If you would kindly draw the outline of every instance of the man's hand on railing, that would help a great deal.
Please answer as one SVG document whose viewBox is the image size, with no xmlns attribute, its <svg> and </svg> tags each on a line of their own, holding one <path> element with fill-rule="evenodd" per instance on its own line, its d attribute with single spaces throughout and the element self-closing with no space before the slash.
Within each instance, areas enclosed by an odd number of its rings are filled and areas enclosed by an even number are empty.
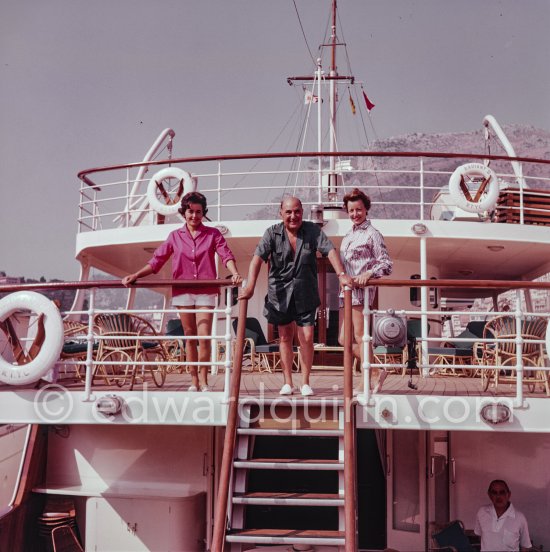
<svg viewBox="0 0 550 552">
<path fill-rule="evenodd" d="M 239 301 L 240 300 L 249 299 L 253 296 L 254 292 L 254 286 L 253 286 L 248 285 L 241 289 L 241 290 L 238 296 Z"/>
<path fill-rule="evenodd" d="M 351 290 L 354 286 L 354 279 L 350 276 L 344 272 L 341 272 L 338 276 L 340 285 L 343 287 L 348 286 Z"/>
</svg>

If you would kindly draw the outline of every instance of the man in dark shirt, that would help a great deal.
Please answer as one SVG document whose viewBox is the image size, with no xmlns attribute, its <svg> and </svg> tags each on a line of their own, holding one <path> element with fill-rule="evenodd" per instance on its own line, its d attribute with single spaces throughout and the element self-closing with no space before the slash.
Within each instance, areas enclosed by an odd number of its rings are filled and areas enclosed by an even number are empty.
<svg viewBox="0 0 550 552">
<path fill-rule="evenodd" d="M 313 391 L 308 383 L 314 354 L 313 343 L 314 327 L 317 308 L 320 304 L 317 279 L 317 266 L 316 255 L 317 251 L 328 258 L 337 274 L 342 285 L 353 287 L 352 279 L 345 272 L 339 256 L 334 246 L 317 224 L 303 220 L 303 209 L 300 199 L 293 197 L 288 197 L 281 202 L 280 211 L 282 222 L 267 229 L 257 247 L 250 265 L 247 285 L 240 294 L 240 298 L 251 299 L 262 264 L 269 260 L 268 291 L 265 303 L 264 314 L 270 323 L 278 326 L 280 341 L 280 356 L 285 382 L 279 394 L 288 395 L 293 393 L 292 373 L 293 351 L 292 346 L 296 324 L 300 351 L 303 380 L 301 390 L 303 396 L 313 395 Z"/>
</svg>

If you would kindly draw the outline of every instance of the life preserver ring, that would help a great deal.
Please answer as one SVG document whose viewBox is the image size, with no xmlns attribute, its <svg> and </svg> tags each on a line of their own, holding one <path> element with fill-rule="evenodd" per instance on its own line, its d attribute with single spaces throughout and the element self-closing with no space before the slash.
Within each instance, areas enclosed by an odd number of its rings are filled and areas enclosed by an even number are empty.
<svg viewBox="0 0 550 552">
<path fill-rule="evenodd" d="M 468 212 L 477 213 L 481 213 L 492 210 L 495 206 L 497 202 L 499 194 L 499 186 L 495 172 L 490 168 L 481 163 L 469 163 L 457 167 L 452 174 L 449 181 L 449 192 L 458 207 Z M 461 187 L 465 177 L 472 179 L 482 179 L 485 185 L 480 198 L 467 197 Z"/>
<path fill-rule="evenodd" d="M 43 295 L 30 291 L 21 291 L 10 294 L 0 300 L 0 322 L 5 321 L 9 316 L 18 311 L 27 310 L 44 315 L 43 320 L 45 335 L 44 341 L 37 355 L 26 364 L 13 364 L 0 355 L 0 381 L 12 385 L 23 385 L 35 382 L 47 373 L 59 359 L 63 347 L 64 339 L 63 322 L 59 311 L 55 304 Z"/>
<path fill-rule="evenodd" d="M 189 173 L 177 167 L 167 167 L 159 171 L 153 175 L 149 182 L 147 190 L 147 196 L 150 206 L 158 213 L 166 216 L 176 214 L 180 206 L 180 200 L 183 195 L 196 190 L 196 184 Z M 159 184 L 165 179 L 176 179 L 183 184 L 182 191 L 174 201 L 168 198 L 168 203 L 159 199 L 157 193 Z"/>
</svg>

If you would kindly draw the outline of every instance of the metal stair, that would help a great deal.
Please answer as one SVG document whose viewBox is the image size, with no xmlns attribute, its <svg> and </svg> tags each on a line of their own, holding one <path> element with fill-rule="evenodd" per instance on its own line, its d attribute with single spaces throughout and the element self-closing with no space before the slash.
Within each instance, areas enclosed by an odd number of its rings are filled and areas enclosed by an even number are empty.
<svg viewBox="0 0 550 552">
<path fill-rule="evenodd" d="M 257 420 L 253 406 L 248 405 L 241 409 L 242 414 L 237 431 L 235 453 L 229 499 L 229 528 L 226 534 L 226 541 L 231 552 L 238 552 L 253 545 L 284 545 L 288 544 L 344 546 L 345 542 L 344 496 L 343 427 L 339 406 L 335 406 L 335 411 L 330 413 L 334 419 L 325 420 L 316 416 L 315 407 L 308 407 L 312 421 L 307 421 L 303 415 L 304 401 L 296 401 L 292 407 L 295 411 L 294 423 L 299 420 L 300 427 L 286 427 L 288 423 L 278 421 L 266 412 L 263 420 Z M 299 516 L 295 528 L 251 528 L 247 518 L 248 509 L 262 506 L 284 508 L 323 507 L 335 509 L 336 527 L 328 529 L 300 529 Z M 251 475 L 258 475 L 257 470 L 300 471 L 314 472 L 307 477 L 320 478 L 321 485 L 328 472 L 333 472 L 337 482 L 337 492 L 296 492 L 285 490 L 256 491 L 249 488 Z M 286 451 L 278 442 L 284 442 L 290 448 L 295 441 L 299 446 L 304 439 L 323 448 L 329 437 L 331 445 L 335 448 L 337 438 L 337 458 L 300 458 L 292 450 Z M 287 458 L 254 457 L 255 442 L 260 439 L 270 449 L 284 450 L 289 453 Z M 268 473 L 264 478 L 271 478 Z"/>
</svg>

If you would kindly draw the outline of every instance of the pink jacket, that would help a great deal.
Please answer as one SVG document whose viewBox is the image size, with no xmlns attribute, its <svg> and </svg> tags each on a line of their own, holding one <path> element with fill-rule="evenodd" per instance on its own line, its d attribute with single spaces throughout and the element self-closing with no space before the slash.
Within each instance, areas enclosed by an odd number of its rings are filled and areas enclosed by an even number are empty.
<svg viewBox="0 0 550 552">
<path fill-rule="evenodd" d="M 185 224 L 183 227 L 170 233 L 166 241 L 156 249 L 151 259 L 148 263 L 156 275 L 172 255 L 172 279 L 190 280 L 213 279 L 217 278 L 215 254 L 219 255 L 224 265 L 230 260 L 235 259 L 224 237 L 217 228 L 201 225 L 194 239 L 190 234 Z M 218 293 L 218 287 L 191 287 L 181 287 L 173 289 L 173 296 L 189 293 L 203 294 L 208 293 Z"/>
</svg>

